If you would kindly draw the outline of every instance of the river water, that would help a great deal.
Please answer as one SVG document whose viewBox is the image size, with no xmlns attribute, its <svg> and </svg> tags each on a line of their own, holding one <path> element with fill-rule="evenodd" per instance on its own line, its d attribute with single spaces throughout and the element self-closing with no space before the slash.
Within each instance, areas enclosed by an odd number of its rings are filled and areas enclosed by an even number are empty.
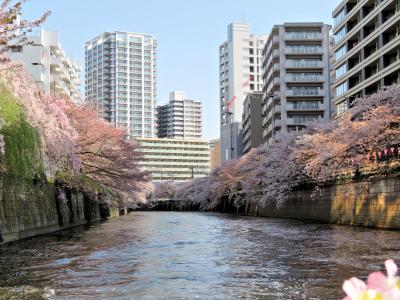
<svg viewBox="0 0 400 300">
<path fill-rule="evenodd" d="M 324 224 L 306 223 L 300 221 L 245 217 L 216 214 L 164 212 L 136 212 L 126 216 L 105 222 L 58 233 L 34 238 L 0 247 L 0 287 L 16 287 L 27 286 L 52 289 L 56 292 L 52 299 L 342 299 L 341 287 L 343 280 L 349 277 L 366 275 L 373 270 L 380 270 L 386 258 L 400 259 L 400 232 Z"/>
</svg>

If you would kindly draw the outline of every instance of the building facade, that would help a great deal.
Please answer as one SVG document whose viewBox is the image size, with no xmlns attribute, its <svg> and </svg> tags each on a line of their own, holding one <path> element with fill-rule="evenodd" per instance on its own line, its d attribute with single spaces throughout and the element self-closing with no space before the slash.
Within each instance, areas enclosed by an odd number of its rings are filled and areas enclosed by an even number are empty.
<svg viewBox="0 0 400 300">
<path fill-rule="evenodd" d="M 210 146 L 210 154 L 211 172 L 220 166 L 221 166 L 221 146 L 220 139 L 213 139 L 215 140 L 210 140 L 209 144 Z"/>
<path fill-rule="evenodd" d="M 186 99 L 184 92 L 175 91 L 170 93 L 169 103 L 158 107 L 158 138 L 195 139 L 202 139 L 202 102 L 188 99 Z"/>
<path fill-rule="evenodd" d="M 67 57 L 59 42 L 59 34 L 55 31 L 50 31 L 40 30 L 38 35 L 28 37 L 26 43 L 21 45 L 10 43 L 10 56 L 13 61 L 22 63 L 33 79 L 44 92 L 49 95 L 66 95 L 76 102 L 80 102 L 80 66 L 75 60 Z"/>
<path fill-rule="evenodd" d="M 129 137 L 156 137 L 157 61 L 157 39 L 151 35 L 117 31 L 104 33 L 85 43 L 85 93 L 86 101 L 94 105 L 105 120 L 118 127 L 127 128 Z"/>
<path fill-rule="evenodd" d="M 339 115 L 347 110 L 354 99 L 363 97 L 387 86 L 400 83 L 400 0 L 348 0 L 343 2 L 333 11 L 334 23 L 333 32 L 335 41 L 333 71 L 334 81 L 333 85 L 334 97 L 331 104 L 335 110 L 335 116 Z"/>
<path fill-rule="evenodd" d="M 242 23 L 233 23 L 228 26 L 228 40 L 219 46 L 219 54 L 220 102 L 220 121 L 221 131 L 220 135 L 221 143 L 221 158 L 222 162 L 240 157 L 242 145 L 241 137 L 242 123 L 243 103 L 248 93 L 262 90 L 262 51 L 264 44 L 267 39 L 266 35 L 257 36 L 251 33 L 250 25 Z"/>
<path fill-rule="evenodd" d="M 256 148 L 263 144 L 263 138 L 262 115 L 262 92 L 255 92 L 247 95 L 244 103 L 242 119 L 243 128 L 242 131 L 242 154 L 248 153 L 252 148 Z"/>
<path fill-rule="evenodd" d="M 208 141 L 196 139 L 194 140 L 182 139 L 138 138 L 137 140 L 140 144 L 140 148 L 145 158 L 139 162 L 142 168 L 150 173 L 153 181 L 157 182 L 162 181 L 184 181 L 199 177 L 204 177 L 208 175 L 210 171 L 210 150 Z"/>
<path fill-rule="evenodd" d="M 329 32 L 331 27 L 322 23 L 287 23 L 274 26 L 263 51 L 263 77 L 264 81 L 263 92 L 263 141 L 270 144 L 279 139 L 281 135 L 289 132 L 301 130 L 307 122 L 319 119 L 330 119 L 331 88 L 330 65 L 330 57 L 331 49 Z"/>
</svg>

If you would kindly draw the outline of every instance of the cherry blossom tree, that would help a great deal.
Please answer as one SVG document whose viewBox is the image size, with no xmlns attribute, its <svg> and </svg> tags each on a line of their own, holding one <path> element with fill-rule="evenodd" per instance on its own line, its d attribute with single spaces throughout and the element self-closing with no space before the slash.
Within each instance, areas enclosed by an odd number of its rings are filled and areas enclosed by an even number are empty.
<svg viewBox="0 0 400 300">
<path fill-rule="evenodd" d="M 397 151 L 400 144 L 400 90 L 399 86 L 394 86 L 363 99 L 358 99 L 353 108 L 337 120 L 327 124 L 321 124 L 314 126 L 310 132 L 304 135 L 297 141 L 296 150 L 296 158 L 299 163 L 304 164 L 307 175 L 312 179 L 318 182 L 326 182 L 338 176 L 350 173 L 364 172 L 378 172 L 384 170 L 382 164 L 375 163 L 380 151 L 387 156 Z"/>
<path fill-rule="evenodd" d="M 23 66 L 5 59 L 0 59 L 0 91 L 10 93 L 10 97 L 14 98 L 16 102 L 20 104 L 29 122 L 33 127 L 37 128 L 41 137 L 43 152 L 43 156 L 46 166 L 47 175 L 53 178 L 58 168 L 71 168 L 76 172 L 79 168 L 79 161 L 76 155 L 74 155 L 74 141 L 76 137 L 76 133 L 70 122 L 66 112 L 66 108 L 70 100 L 62 97 L 52 96 L 47 96 L 41 91 L 28 73 L 24 70 Z M 0 54 L 1 57 L 5 56 Z"/>
<path fill-rule="evenodd" d="M 9 48 L 10 44 L 15 45 L 22 45 L 27 43 L 26 35 L 34 29 L 42 25 L 50 14 L 49 11 L 44 12 L 38 19 L 31 21 L 20 18 L 22 14 L 23 5 L 28 1 L 26 0 L 17 1 L 7 0 L 2 0 L 0 6 L 0 44 L 1 48 L 0 53 L 6 52 Z M 7 56 L 1 56 L 0 59 L 7 59 Z"/>
<path fill-rule="evenodd" d="M 149 175 L 140 169 L 138 162 L 142 158 L 142 154 L 138 149 L 138 142 L 128 139 L 126 132 L 122 129 L 113 127 L 98 117 L 97 113 L 86 106 L 77 106 L 70 102 L 67 111 L 71 123 L 77 134 L 74 147 L 74 153 L 79 157 L 81 166 L 80 172 L 94 181 L 105 186 L 129 193 L 142 190 L 142 183 L 149 181 Z"/>
<path fill-rule="evenodd" d="M 172 181 L 165 181 L 163 182 L 154 184 L 154 193 L 153 197 L 156 199 L 161 199 L 165 198 L 170 199 L 174 198 L 177 188 L 175 183 Z"/>
</svg>

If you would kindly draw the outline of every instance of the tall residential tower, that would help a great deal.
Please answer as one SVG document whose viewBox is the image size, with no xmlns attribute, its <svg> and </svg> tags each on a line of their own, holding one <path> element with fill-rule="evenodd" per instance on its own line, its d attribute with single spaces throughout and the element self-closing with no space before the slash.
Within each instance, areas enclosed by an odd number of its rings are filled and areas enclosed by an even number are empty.
<svg viewBox="0 0 400 300">
<path fill-rule="evenodd" d="M 119 127 L 127 128 L 129 137 L 156 137 L 157 66 L 156 59 L 157 42 L 155 37 L 151 35 L 117 31 L 115 32 L 106 32 L 87 42 L 85 46 L 85 66 L 86 70 L 85 83 L 85 91 L 86 101 L 95 105 L 105 120 Z"/>
<path fill-rule="evenodd" d="M 221 45 L 219 49 L 219 61 L 220 95 L 221 157 L 222 162 L 240 157 L 242 152 L 242 123 L 243 103 L 248 93 L 262 90 L 262 51 L 264 44 L 267 39 L 266 35 L 257 36 L 251 33 L 250 29 L 250 25 L 242 23 L 233 23 L 228 26 L 228 40 Z"/>
</svg>

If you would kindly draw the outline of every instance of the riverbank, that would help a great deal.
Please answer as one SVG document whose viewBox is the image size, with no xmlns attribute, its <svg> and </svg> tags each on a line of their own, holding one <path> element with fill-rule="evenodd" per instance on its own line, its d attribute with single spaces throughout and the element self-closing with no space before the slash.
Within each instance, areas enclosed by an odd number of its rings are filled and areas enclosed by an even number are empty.
<svg viewBox="0 0 400 300">
<path fill-rule="evenodd" d="M 328 223 L 374 227 L 388 229 L 400 229 L 400 175 L 393 175 L 389 177 L 355 182 L 348 182 L 327 186 L 323 186 L 317 189 L 313 188 L 295 190 L 287 196 L 282 206 L 278 207 L 272 202 L 263 207 L 258 204 L 256 200 L 245 201 L 243 205 L 239 207 L 235 207 L 233 203 L 234 199 L 221 198 L 218 205 L 213 211 L 224 213 L 237 213 L 245 215 L 276 218 L 291 219 L 298 219 Z M 191 201 L 176 200 L 158 202 L 151 210 L 201 211 L 203 210 L 200 205 Z"/>
<path fill-rule="evenodd" d="M 104 194 L 93 192 L 87 192 L 71 188 L 58 183 L 52 183 L 45 181 L 33 179 L 34 180 L 25 179 L 5 174 L 1 174 L 0 179 L 0 244 L 18 240 L 25 238 L 53 232 L 109 218 L 118 216 L 123 213 L 126 209 L 118 207 L 117 200 L 106 198 Z"/>
</svg>

